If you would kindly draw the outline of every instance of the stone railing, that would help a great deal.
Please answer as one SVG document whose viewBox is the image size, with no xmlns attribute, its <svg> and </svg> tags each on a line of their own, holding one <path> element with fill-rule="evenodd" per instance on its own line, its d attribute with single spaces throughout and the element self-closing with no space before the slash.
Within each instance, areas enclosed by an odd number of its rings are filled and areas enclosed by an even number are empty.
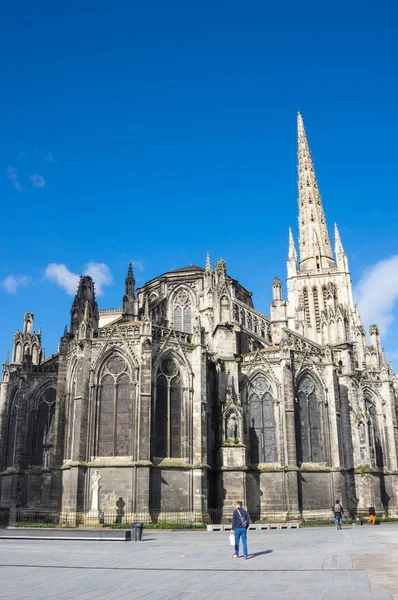
<svg viewBox="0 0 398 600">
<path fill-rule="evenodd" d="M 93 338 L 96 339 L 102 338 L 106 338 L 110 337 L 113 332 L 117 338 L 120 334 L 119 332 L 121 329 L 123 336 L 134 337 L 140 334 L 140 325 L 128 325 L 116 330 L 116 326 L 110 327 L 104 327 L 100 329 L 93 330 Z"/>
<path fill-rule="evenodd" d="M 99 309 L 98 313 L 101 315 L 112 314 L 122 313 L 122 308 L 109 308 L 107 309 Z"/>
<path fill-rule="evenodd" d="M 152 335 L 154 339 L 165 339 L 170 336 L 171 338 L 175 336 L 180 342 L 187 344 L 192 344 L 192 334 L 184 332 L 177 331 L 173 329 L 159 326 L 155 325 L 152 325 Z"/>
</svg>

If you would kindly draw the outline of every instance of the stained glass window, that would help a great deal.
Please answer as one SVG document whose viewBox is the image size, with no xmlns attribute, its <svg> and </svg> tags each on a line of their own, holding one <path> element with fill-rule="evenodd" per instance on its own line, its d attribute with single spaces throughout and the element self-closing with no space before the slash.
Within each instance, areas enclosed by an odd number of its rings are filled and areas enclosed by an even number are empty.
<svg viewBox="0 0 398 600">
<path fill-rule="evenodd" d="M 182 401 L 181 381 L 178 366 L 172 357 L 167 357 L 162 362 L 159 369 L 154 390 L 154 413 L 152 434 L 153 452 L 154 456 L 161 458 L 180 458 L 182 453 L 181 439 Z"/>
<path fill-rule="evenodd" d="M 320 414 L 321 408 L 317 400 L 315 383 L 310 377 L 306 376 L 301 379 L 298 388 L 296 410 L 296 435 L 298 459 L 299 463 L 323 462 L 326 460 L 321 425 L 321 418 Z"/>
<path fill-rule="evenodd" d="M 127 371 L 127 365 L 121 356 L 115 355 L 108 360 L 101 380 L 99 410 L 98 445 L 98 456 L 127 456 L 131 454 L 131 382 L 130 377 Z"/>
<path fill-rule="evenodd" d="M 249 460 L 251 464 L 264 463 L 271 463 L 277 460 L 275 425 L 274 403 L 270 383 L 264 376 L 260 375 L 255 378 L 250 387 L 248 403 L 249 435 Z"/>
<path fill-rule="evenodd" d="M 183 290 L 177 294 L 174 303 L 174 327 L 177 331 L 181 331 L 189 333 L 193 332 L 192 331 L 192 322 L 191 305 L 189 297 L 187 293 Z"/>
</svg>

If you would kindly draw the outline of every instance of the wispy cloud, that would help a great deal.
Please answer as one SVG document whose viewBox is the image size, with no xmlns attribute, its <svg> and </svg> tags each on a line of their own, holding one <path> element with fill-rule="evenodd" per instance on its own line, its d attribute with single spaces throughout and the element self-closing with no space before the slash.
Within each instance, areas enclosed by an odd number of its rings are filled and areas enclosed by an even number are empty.
<svg viewBox="0 0 398 600">
<path fill-rule="evenodd" d="M 73 296 L 76 292 L 79 281 L 79 275 L 69 270 L 65 264 L 49 263 L 45 270 L 45 277 L 59 286 L 66 291 L 67 294 Z M 103 295 L 104 291 L 104 287 L 111 285 L 113 281 L 113 277 L 109 268 L 105 263 L 98 263 L 91 261 L 85 266 L 83 274 L 91 276 L 94 280 L 96 293 L 99 296 Z"/>
<path fill-rule="evenodd" d="M 52 152 L 51 151 L 46 153 L 44 160 L 47 162 L 56 162 L 56 160 Z"/>
<path fill-rule="evenodd" d="M 10 181 L 14 188 L 18 191 L 22 191 L 22 187 L 19 181 L 18 182 L 17 172 L 16 168 L 10 165 L 7 169 L 7 173 L 9 181 Z"/>
<path fill-rule="evenodd" d="M 67 268 L 65 264 L 49 263 L 45 270 L 45 277 L 51 281 L 59 286 L 66 291 L 66 293 L 73 296 L 76 292 L 79 280 L 79 275 L 72 272 Z"/>
<path fill-rule="evenodd" d="M 364 275 L 355 288 L 354 293 L 356 301 L 359 305 L 360 312 L 365 328 L 374 323 L 378 324 L 381 336 L 386 336 L 389 327 L 395 319 L 394 314 L 394 308 L 398 300 L 398 254 L 391 257 L 380 261 L 365 271 Z"/>
<path fill-rule="evenodd" d="M 133 260 L 132 262 L 133 268 L 137 270 L 138 271 L 143 271 L 145 268 L 144 261 L 142 260 Z"/>
<path fill-rule="evenodd" d="M 87 265 L 84 274 L 91 276 L 94 281 L 95 285 L 95 289 L 98 296 L 101 296 L 103 293 L 103 288 L 112 284 L 113 282 L 113 277 L 109 268 L 105 263 L 98 263 L 90 261 Z"/>
<path fill-rule="evenodd" d="M 22 150 L 18 152 L 17 156 L 17 160 L 21 160 L 23 158 L 27 156 L 27 153 L 23 150 Z"/>
<path fill-rule="evenodd" d="M 32 183 L 32 186 L 36 188 L 41 188 L 45 187 L 46 183 L 46 182 L 43 176 L 38 174 L 34 174 L 29 176 Z"/>
<path fill-rule="evenodd" d="M 14 275 L 10 274 L 1 282 L 1 286 L 10 294 L 15 294 L 20 286 L 24 287 L 28 286 L 31 282 L 31 280 L 28 276 L 24 275 Z"/>
</svg>

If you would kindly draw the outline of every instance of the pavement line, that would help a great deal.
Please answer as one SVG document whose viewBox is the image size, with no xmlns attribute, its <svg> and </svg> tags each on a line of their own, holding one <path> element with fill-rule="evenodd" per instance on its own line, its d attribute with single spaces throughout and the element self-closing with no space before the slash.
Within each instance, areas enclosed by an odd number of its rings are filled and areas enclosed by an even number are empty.
<svg viewBox="0 0 398 600">
<path fill-rule="evenodd" d="M 67 569 L 90 570 L 130 571 L 145 571 L 168 572 L 172 571 L 191 572 L 231 572 L 236 573 L 265 572 L 319 572 L 323 573 L 346 572 L 356 573 L 361 572 L 366 572 L 366 569 L 354 569 L 350 568 L 332 569 L 309 569 L 305 568 L 299 569 L 268 569 L 264 568 L 248 569 L 245 571 L 228 568 L 219 569 L 211 568 L 178 568 L 140 567 L 115 567 L 93 566 L 72 566 L 62 565 L 10 564 L 4 564 L 0 563 L 0 567 L 23 568 Z"/>
</svg>

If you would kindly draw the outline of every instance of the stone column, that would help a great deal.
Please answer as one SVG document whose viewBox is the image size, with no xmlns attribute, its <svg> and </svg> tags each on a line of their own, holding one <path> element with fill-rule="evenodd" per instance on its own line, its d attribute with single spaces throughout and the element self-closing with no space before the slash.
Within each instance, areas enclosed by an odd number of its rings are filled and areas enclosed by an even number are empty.
<svg viewBox="0 0 398 600">
<path fill-rule="evenodd" d="M 142 519 L 149 518 L 150 494 L 151 452 L 151 391 L 152 369 L 152 346 L 151 323 L 143 323 L 141 330 L 141 359 L 139 379 L 137 394 L 137 410 L 136 415 L 137 427 L 136 434 L 137 438 L 136 445 L 133 452 L 133 458 L 136 462 L 132 503 L 132 508 L 133 512 L 138 512 L 138 518 Z"/>
<path fill-rule="evenodd" d="M 281 363 L 282 381 L 282 393 L 285 416 L 285 434 L 286 484 L 286 501 L 288 514 L 288 518 L 293 519 L 300 519 L 298 478 L 300 475 L 297 465 L 296 435 L 295 426 L 294 386 L 293 382 L 292 365 L 290 350 L 283 350 Z"/>
<path fill-rule="evenodd" d="M 62 509 L 75 512 L 81 512 L 85 510 L 89 504 L 89 499 L 85 497 L 85 476 L 87 456 L 88 399 L 89 397 L 89 382 L 91 362 L 91 340 L 80 340 L 77 354 L 78 358 L 76 388 L 76 394 L 75 398 L 71 399 L 72 405 L 71 418 L 73 422 L 69 425 L 73 428 L 71 438 L 71 461 L 62 467 L 62 482 L 63 490 Z"/>
</svg>

